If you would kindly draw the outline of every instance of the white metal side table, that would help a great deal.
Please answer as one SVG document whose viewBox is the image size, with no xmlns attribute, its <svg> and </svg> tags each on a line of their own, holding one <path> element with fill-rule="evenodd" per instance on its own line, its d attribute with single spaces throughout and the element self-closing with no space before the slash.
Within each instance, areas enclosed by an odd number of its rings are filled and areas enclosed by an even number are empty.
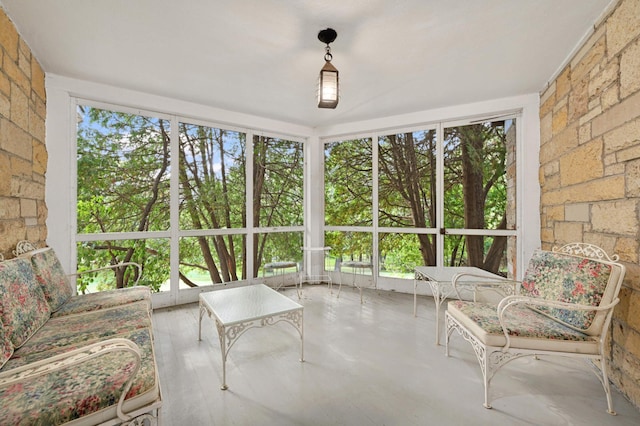
<svg viewBox="0 0 640 426">
<path fill-rule="evenodd" d="M 293 261 L 274 261 L 276 262 L 265 263 L 262 274 L 264 279 L 266 276 L 266 271 L 272 271 L 274 276 L 280 277 L 280 281 L 276 280 L 273 289 L 278 290 L 285 286 L 284 275 L 287 269 L 291 269 L 295 268 L 296 276 L 299 272 L 298 263 Z M 298 298 L 302 297 L 300 294 L 300 290 L 298 287 L 298 276 L 294 282 L 294 284 L 296 287 Z"/>
<path fill-rule="evenodd" d="M 434 299 L 436 319 L 436 345 L 439 345 L 439 340 L 440 330 L 439 323 L 440 309 L 443 302 L 454 295 L 459 298 L 456 288 L 452 284 L 454 280 L 461 287 L 472 290 L 478 287 L 478 285 L 491 285 L 499 287 L 506 294 L 514 294 L 516 285 L 514 281 L 508 279 L 476 267 L 442 267 L 420 266 L 415 268 L 414 273 L 414 300 L 413 315 L 417 316 L 417 288 L 418 282 L 425 282 L 429 284 Z"/>
<path fill-rule="evenodd" d="M 319 273 L 300 273 L 300 281 L 299 286 L 301 290 L 303 282 L 312 283 L 322 283 L 326 282 L 331 292 L 332 292 L 332 279 L 329 273 L 325 269 L 325 263 L 324 261 L 327 254 L 331 249 L 328 245 L 323 247 L 301 247 L 302 250 L 307 253 L 311 256 L 321 253 L 323 257 L 322 269 Z"/>
<path fill-rule="evenodd" d="M 360 301 L 362 305 L 363 299 L 362 291 L 363 289 L 362 285 L 358 285 L 356 282 L 356 275 L 364 275 L 366 270 L 370 270 L 373 276 L 373 267 L 372 263 L 368 262 L 360 261 L 345 261 L 340 264 L 340 284 L 338 294 L 338 298 L 340 293 L 343 280 L 342 275 L 342 268 L 346 267 L 352 269 L 352 286 L 358 288 L 360 295 Z M 360 274 L 357 273 L 360 272 Z"/>
</svg>

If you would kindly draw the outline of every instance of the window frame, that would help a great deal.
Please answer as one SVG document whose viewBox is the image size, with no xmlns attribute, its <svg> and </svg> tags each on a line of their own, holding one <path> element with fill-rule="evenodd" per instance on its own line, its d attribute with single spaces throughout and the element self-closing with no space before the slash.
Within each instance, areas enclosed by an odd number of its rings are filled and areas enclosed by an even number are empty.
<svg viewBox="0 0 640 426">
<path fill-rule="evenodd" d="M 444 266 L 444 238 L 448 235 L 480 235 L 489 237 L 502 236 L 515 239 L 515 248 L 516 256 L 515 263 L 508 265 L 508 273 L 510 277 L 517 277 L 523 261 L 521 257 L 522 249 L 521 216 L 522 202 L 522 159 L 523 131 L 522 126 L 523 118 L 522 108 L 499 113 L 489 113 L 462 119 L 445 119 L 428 124 L 396 127 L 368 132 L 361 132 L 320 138 L 324 152 L 327 144 L 348 140 L 370 138 L 372 145 L 372 190 L 373 226 L 334 226 L 323 223 L 322 233 L 334 231 L 345 232 L 370 232 L 372 236 L 373 285 L 375 288 L 390 289 L 406 288 L 402 281 L 408 281 L 404 279 L 381 276 L 379 266 L 379 240 L 380 234 L 396 233 L 401 234 L 424 234 L 433 236 L 437 247 L 436 266 Z M 514 215 L 516 219 L 515 228 L 506 230 L 490 229 L 447 228 L 443 234 L 440 230 L 444 228 L 444 128 L 474 124 L 489 121 L 498 121 L 504 119 L 516 119 L 516 152 L 515 159 L 516 175 Z M 379 180 L 379 146 L 380 138 L 395 134 L 432 130 L 436 130 L 436 203 L 436 227 L 426 228 L 386 227 L 379 226 Z M 322 168 L 324 172 L 324 155 Z"/>
<path fill-rule="evenodd" d="M 302 144 L 303 156 L 302 169 L 303 181 L 306 175 L 306 146 L 308 142 L 306 138 L 265 131 L 257 131 L 248 127 L 232 126 L 211 121 L 175 114 L 160 113 L 152 110 L 128 107 L 123 105 L 91 100 L 80 97 L 71 97 L 71 108 L 74 112 L 75 120 L 71 126 L 71 137 L 70 162 L 71 166 L 70 183 L 72 208 L 70 222 L 72 240 L 70 246 L 70 264 L 73 271 L 77 271 L 77 243 L 81 242 L 147 239 L 165 239 L 169 240 L 170 260 L 170 290 L 154 294 L 154 300 L 158 300 L 158 305 L 172 305 L 192 302 L 196 301 L 199 293 L 217 286 L 232 286 L 241 285 L 264 279 L 261 277 L 253 277 L 254 263 L 253 259 L 254 235 L 273 233 L 296 232 L 305 232 L 305 223 L 294 226 L 254 227 L 253 220 L 253 141 L 254 135 L 281 139 Z M 170 147 L 172 167 L 179 167 L 179 162 L 173 155 L 179 151 L 179 123 L 187 123 L 192 125 L 216 128 L 245 134 L 246 151 L 245 178 L 246 227 L 211 229 L 179 229 L 179 173 L 170 173 L 170 197 L 169 206 L 170 212 L 169 229 L 160 231 L 136 232 L 78 233 L 76 206 L 78 202 L 77 191 L 77 116 L 75 112 L 79 106 L 83 106 L 111 111 L 167 120 L 170 124 Z M 247 269 L 247 279 L 192 288 L 179 288 L 179 238 L 204 236 L 208 237 L 220 235 L 237 235 L 246 237 L 246 254 L 245 265 Z M 303 183 L 303 190 L 307 186 Z"/>
</svg>

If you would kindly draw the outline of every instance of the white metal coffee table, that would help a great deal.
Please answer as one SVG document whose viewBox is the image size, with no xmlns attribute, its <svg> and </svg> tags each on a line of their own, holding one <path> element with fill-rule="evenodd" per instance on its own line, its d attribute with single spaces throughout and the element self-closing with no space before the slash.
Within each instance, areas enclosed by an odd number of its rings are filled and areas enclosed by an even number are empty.
<svg viewBox="0 0 640 426">
<path fill-rule="evenodd" d="M 448 298 L 454 295 L 459 298 L 458 290 L 453 284 L 454 279 L 459 287 L 475 290 L 480 287 L 491 287 L 500 289 L 504 294 L 514 294 L 517 284 L 513 281 L 476 267 L 450 267 L 420 266 L 415 268 L 414 273 L 414 316 L 417 316 L 417 286 L 418 282 L 427 282 L 431 289 L 435 304 L 436 322 L 436 344 L 439 345 L 439 336 L 440 332 L 439 323 L 439 313 L 442 303 Z"/>
<path fill-rule="evenodd" d="M 301 341 L 301 351 L 300 362 L 304 361 L 303 307 L 286 296 L 263 284 L 232 288 L 199 294 L 199 322 L 198 339 L 201 340 L 201 330 L 202 318 L 206 312 L 209 317 L 214 316 L 221 348 L 223 373 L 221 389 L 225 391 L 228 387 L 226 381 L 226 362 L 228 353 L 235 342 L 249 329 L 267 326 L 283 321 L 293 325 L 299 333 Z"/>
</svg>

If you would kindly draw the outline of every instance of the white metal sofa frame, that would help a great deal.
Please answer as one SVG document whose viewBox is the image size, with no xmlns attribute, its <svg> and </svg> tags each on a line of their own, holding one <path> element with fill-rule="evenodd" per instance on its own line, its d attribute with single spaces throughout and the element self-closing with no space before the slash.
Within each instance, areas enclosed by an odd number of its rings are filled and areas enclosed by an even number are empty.
<svg viewBox="0 0 640 426">
<path fill-rule="evenodd" d="M 618 255 L 609 256 L 600 248 L 594 245 L 583 243 L 571 243 L 558 248 L 554 247 L 551 252 L 593 260 L 611 267 L 611 272 L 599 305 L 582 305 L 519 295 L 510 295 L 503 298 L 493 310 L 493 320 L 497 316 L 502 333 L 493 334 L 481 324 L 469 324 L 469 318 L 453 308 L 453 314 L 448 310 L 445 315 L 446 333 L 446 355 L 449 356 L 449 339 L 453 330 L 457 330 L 462 337 L 471 343 L 480 365 L 484 383 L 484 407 L 491 408 L 489 397 L 489 388 L 491 380 L 498 370 L 512 360 L 525 356 L 556 355 L 585 359 L 600 381 L 605 391 L 608 406 L 607 413 L 614 415 L 610 386 L 607 374 L 607 362 L 605 350 L 606 339 L 614 308 L 619 302 L 618 296 L 625 273 L 625 267 L 618 262 Z M 554 339 L 549 336 L 537 336 L 533 338 L 520 338 L 516 330 L 509 331 L 509 322 L 506 317 L 509 310 L 523 305 L 535 312 L 539 309 L 560 309 L 566 311 L 594 312 L 596 317 L 593 322 L 595 329 L 591 326 L 584 342 Z M 579 333 L 583 331 L 570 326 Z M 600 362 L 599 368 L 595 363 Z"/>
</svg>

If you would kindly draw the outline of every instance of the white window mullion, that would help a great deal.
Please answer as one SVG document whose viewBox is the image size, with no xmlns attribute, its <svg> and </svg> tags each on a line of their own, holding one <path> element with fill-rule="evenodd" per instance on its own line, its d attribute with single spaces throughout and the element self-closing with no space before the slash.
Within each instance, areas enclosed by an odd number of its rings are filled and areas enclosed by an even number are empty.
<svg viewBox="0 0 640 426">
<path fill-rule="evenodd" d="M 179 125 L 177 116 L 171 116 L 170 135 L 170 158 L 171 162 L 170 189 L 170 236 L 169 240 L 170 248 L 170 298 L 172 306 L 178 298 L 179 288 L 179 240 L 180 236 L 179 221 L 179 169 L 180 165 L 179 158 Z"/>
<path fill-rule="evenodd" d="M 246 185 L 246 231 L 246 261 L 247 281 L 252 283 L 253 279 L 254 261 L 253 257 L 254 249 L 254 237 L 253 208 L 253 183 L 254 165 L 253 146 L 254 132 L 250 130 L 246 132 L 245 150 L 246 154 L 245 166 L 246 174 L 245 179 Z"/>
<path fill-rule="evenodd" d="M 436 129 L 436 189 L 436 221 L 435 228 L 438 230 L 435 236 L 436 246 L 436 266 L 444 266 L 444 234 L 439 230 L 444 229 L 444 127 L 442 123 L 438 123 Z"/>
<path fill-rule="evenodd" d="M 70 246 L 69 251 L 70 256 L 69 260 L 70 266 L 69 271 L 77 271 L 77 244 L 78 240 L 77 209 L 78 178 L 77 174 L 78 170 L 77 163 L 77 146 L 78 124 L 78 108 L 79 102 L 77 98 L 71 98 L 69 116 L 70 116 L 69 141 L 70 150 L 69 155 L 69 164 L 71 169 L 69 187 L 71 190 L 69 196 L 70 200 L 69 217 L 70 230 L 71 234 L 74 238 L 69 239 Z"/>
<path fill-rule="evenodd" d="M 373 203 L 372 208 L 373 221 L 372 250 L 372 276 L 374 288 L 377 288 L 379 265 L 378 267 L 379 257 L 378 255 L 379 251 L 378 219 L 379 221 L 379 203 L 378 201 L 379 187 L 378 183 L 379 171 L 379 134 L 375 133 L 371 136 L 372 146 L 372 199 Z"/>
</svg>

